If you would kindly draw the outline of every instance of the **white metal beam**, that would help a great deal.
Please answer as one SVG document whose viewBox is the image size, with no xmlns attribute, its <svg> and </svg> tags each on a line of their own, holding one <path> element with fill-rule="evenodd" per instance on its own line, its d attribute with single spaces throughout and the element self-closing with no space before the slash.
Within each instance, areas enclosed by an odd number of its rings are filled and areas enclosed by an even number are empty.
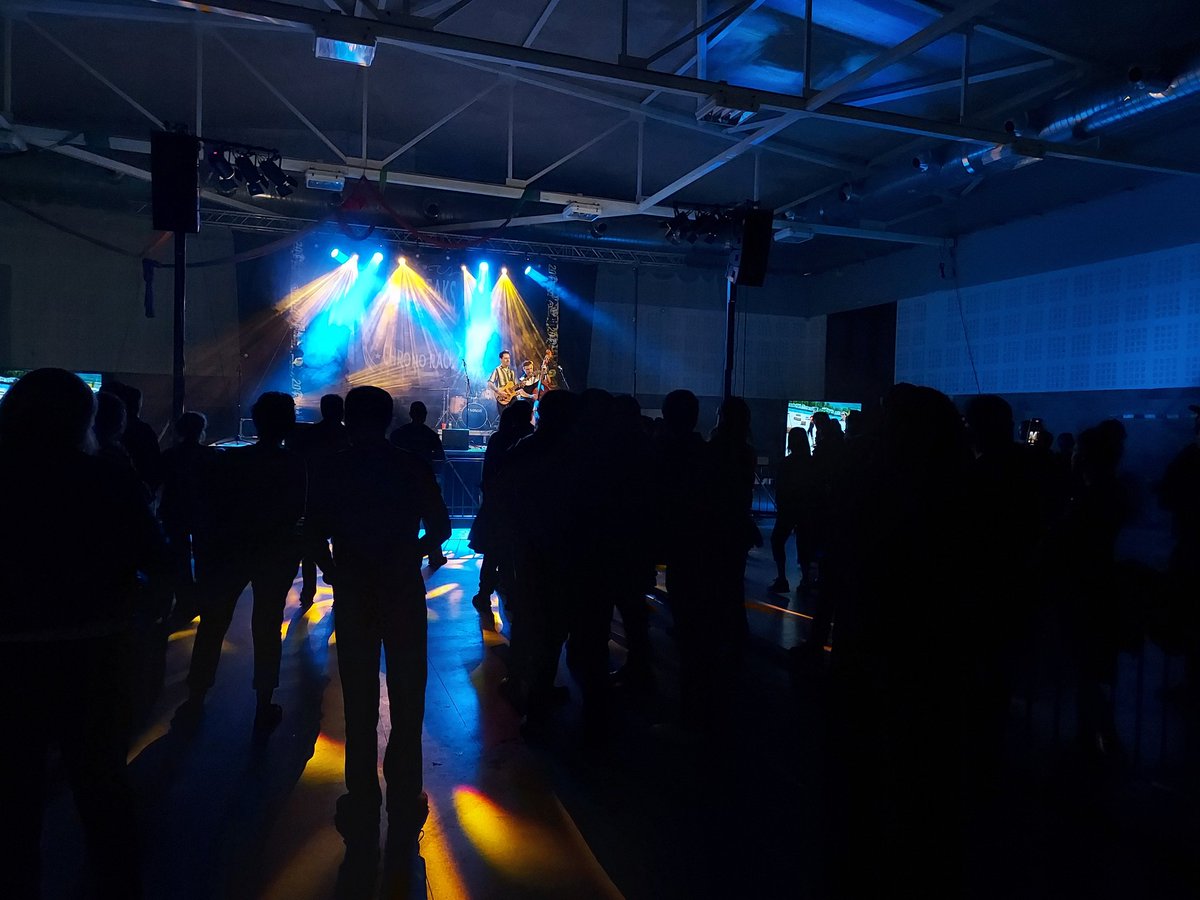
<svg viewBox="0 0 1200 900">
<path fill-rule="evenodd" d="M 739 21 L 759 8 L 766 0 L 755 0 L 744 9 L 723 23 L 716 29 L 703 37 L 707 48 L 710 49 L 726 37 Z M 699 52 L 690 57 L 674 70 L 674 74 L 683 75 L 698 62 Z M 663 92 L 655 90 L 641 101 L 642 105 L 648 105 Z"/>
<path fill-rule="evenodd" d="M 381 163 L 381 167 L 385 167 L 401 155 L 411 149 L 424 139 L 447 123 L 473 104 L 495 89 L 500 83 L 496 82 L 488 86 L 467 100 L 435 122 L 386 157 Z"/>
<path fill-rule="evenodd" d="M 268 79 L 255 67 L 219 33 L 215 33 L 216 39 L 261 83 L 290 111 L 311 131 L 344 162 L 348 160 L 347 156 L 315 125 Z"/>
<path fill-rule="evenodd" d="M 757 131 L 674 181 L 643 200 L 640 206 L 648 207 L 656 205 L 689 185 L 741 155 L 748 150 L 759 145 L 770 137 L 798 121 L 803 114 L 797 111 L 792 111 L 781 116 L 764 125 Z"/>
<path fill-rule="evenodd" d="M 333 167 L 327 162 L 285 157 L 280 162 L 281 168 L 291 172 L 303 172 L 310 168 L 329 170 L 334 167 L 350 181 L 363 176 L 377 183 L 384 172 L 387 183 L 517 200 L 527 195 L 526 188 L 515 185 L 505 185 L 388 170 L 378 161 L 370 161 L 364 166 L 357 160 L 345 165 Z M 638 204 L 629 201 L 564 192 L 534 191 L 529 199 L 533 202 L 562 206 L 575 201 L 598 203 L 603 210 L 602 217 L 631 215 L 643 212 L 649 215 L 673 216 L 673 209 L 663 207 L 641 210 Z M 60 143 L 73 151 L 82 149 L 86 142 L 80 133 L 9 122 L 10 126 L 29 142 L 44 146 Z M 110 150 L 149 156 L 150 142 L 144 139 L 113 136 L 106 140 Z M 98 158 L 107 160 L 115 171 L 123 171 L 119 167 L 127 164 L 91 153 Z M 214 198 L 226 199 L 218 194 Z"/>
<path fill-rule="evenodd" d="M 626 119 L 616 123 L 604 131 L 590 139 L 572 151 L 525 180 L 526 185 L 535 182 L 553 170 L 564 164 L 609 136 L 633 119 Z"/>
<path fill-rule="evenodd" d="M 832 85 L 819 91 L 805 103 L 805 108 L 810 111 L 818 110 L 876 74 L 959 28 L 995 4 L 999 0 L 970 0 L 894 47 L 878 55 L 871 61 L 840 79 Z"/>
<path fill-rule="evenodd" d="M 857 105 L 872 106 L 962 87 L 962 80 L 960 76 L 952 78 L 942 78 L 901 82 L 855 93 L 844 98 L 846 103 Z M 972 85 L 1018 76 L 1053 67 L 1057 63 L 1049 58 L 1026 63 L 976 70 L 969 75 L 968 82 Z"/>
<path fill-rule="evenodd" d="M 634 113 L 648 119 L 704 134 L 709 137 L 734 143 L 740 139 L 725 130 L 700 122 L 694 118 L 649 107 L 637 102 L 595 91 L 570 82 L 505 67 L 501 65 L 475 62 L 456 57 L 447 57 L 435 50 L 413 46 L 406 49 L 472 69 L 510 77 L 519 82 L 608 107 Z M 862 169 L 864 161 L 789 144 L 764 144 L 764 151 L 790 158 L 848 172 L 855 172 Z"/>
<path fill-rule="evenodd" d="M 163 122 L 128 94 L 39 25 L 31 20 L 27 20 L 26 24 L 96 79 L 103 84 L 156 125 L 159 129 L 163 129 Z"/>
<path fill-rule="evenodd" d="M 34 144 L 57 154 L 84 162 L 147 182 L 151 182 L 151 173 L 147 170 L 67 144 L 52 146 L 53 142 L 29 140 Z M 262 213 L 261 209 L 250 204 L 228 197 L 207 189 L 201 189 L 200 194 L 207 199 L 247 212 Z"/>
<path fill-rule="evenodd" d="M 555 10 L 559 4 L 560 0 L 547 0 L 546 4 L 541 14 L 528 34 L 522 44 L 523 47 L 531 47 Z"/>
</svg>

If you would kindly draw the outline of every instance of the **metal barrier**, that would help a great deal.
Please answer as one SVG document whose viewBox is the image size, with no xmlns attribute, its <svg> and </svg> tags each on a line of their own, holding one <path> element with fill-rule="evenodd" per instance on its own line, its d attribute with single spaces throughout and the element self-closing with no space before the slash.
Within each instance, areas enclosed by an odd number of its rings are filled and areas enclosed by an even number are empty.
<svg viewBox="0 0 1200 900">
<path fill-rule="evenodd" d="M 447 451 L 447 458 L 438 476 L 444 500 L 451 518 L 461 523 L 465 520 L 473 520 L 479 508 L 483 455 L 482 451 Z"/>
</svg>

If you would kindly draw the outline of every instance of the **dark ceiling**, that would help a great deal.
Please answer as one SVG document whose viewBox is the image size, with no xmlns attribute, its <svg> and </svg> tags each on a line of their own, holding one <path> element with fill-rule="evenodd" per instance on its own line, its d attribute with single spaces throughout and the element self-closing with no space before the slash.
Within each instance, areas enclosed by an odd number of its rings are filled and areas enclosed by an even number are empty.
<svg viewBox="0 0 1200 900">
<path fill-rule="evenodd" d="M 1138 4 L 1078 0 L 929 3 L 924 0 L 818 0 L 808 29 L 801 0 L 710 1 L 702 71 L 697 70 L 696 17 L 695 0 L 639 0 L 623 28 L 621 0 L 372 0 L 220 0 L 205 14 L 174 0 L 0 0 L 8 30 L 3 128 L 49 150 L 0 158 L 0 191 L 29 199 L 140 209 L 149 197 L 147 139 L 157 122 L 182 124 L 209 139 L 275 148 L 296 172 L 313 165 L 388 181 L 386 200 L 415 228 L 490 235 L 509 216 L 504 238 L 687 252 L 692 259 L 723 256 L 723 243 L 675 246 L 661 225 L 676 211 L 754 201 L 777 210 L 778 224 L 815 232 L 808 242 L 777 248 L 778 266 L 811 272 L 903 247 L 907 241 L 951 237 L 1161 179 L 1194 177 L 1200 141 L 1190 80 L 1200 28 L 1193 0 L 1152 0 Z M 954 161 L 994 140 L 1007 153 L 1005 121 L 1027 122 L 1048 104 L 1095 103 L 1098 96 L 1108 103 L 1146 102 L 1146 110 L 1094 133 L 1057 136 L 1049 160 L 1030 148 L 967 179 Z M 378 35 L 374 64 L 366 68 L 314 58 L 314 29 L 319 17 Z M 325 213 L 338 195 L 301 188 L 284 200 L 205 194 L 203 205 L 309 220 Z M 696 104 L 721 81 L 757 92 L 764 106 L 735 132 L 696 120 Z M 601 203 L 604 230 L 561 219 L 567 194 Z M 934 161 L 928 177 L 897 193 L 890 182 L 910 177 L 914 159 Z M 880 68 L 872 63 L 905 41 L 922 45 Z M 1138 88 L 1126 80 L 1132 64 L 1163 78 Z M 872 186 L 858 201 L 840 198 L 845 184 Z M 964 45 L 972 83 L 962 96 Z M 805 37 L 812 41 L 812 66 L 805 73 Z"/>
</svg>

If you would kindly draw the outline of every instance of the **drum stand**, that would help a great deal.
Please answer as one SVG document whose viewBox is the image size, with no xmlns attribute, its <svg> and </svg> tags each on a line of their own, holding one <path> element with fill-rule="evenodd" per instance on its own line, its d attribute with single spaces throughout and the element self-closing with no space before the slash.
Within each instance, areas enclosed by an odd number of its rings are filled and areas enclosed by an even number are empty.
<svg viewBox="0 0 1200 900">
<path fill-rule="evenodd" d="M 450 388 L 442 388 L 443 400 L 443 404 L 441 412 L 439 416 L 438 421 L 445 429 L 453 425 L 449 406 Z"/>
</svg>

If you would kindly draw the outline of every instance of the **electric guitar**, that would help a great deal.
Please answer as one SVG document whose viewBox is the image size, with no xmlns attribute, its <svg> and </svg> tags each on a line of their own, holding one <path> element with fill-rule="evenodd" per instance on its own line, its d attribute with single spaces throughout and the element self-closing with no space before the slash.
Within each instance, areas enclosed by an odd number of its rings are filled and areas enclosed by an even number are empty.
<svg viewBox="0 0 1200 900">
<path fill-rule="evenodd" d="M 505 407 L 511 402 L 515 395 L 518 387 L 518 383 L 514 381 L 496 389 L 496 401 L 501 407 Z"/>
</svg>

